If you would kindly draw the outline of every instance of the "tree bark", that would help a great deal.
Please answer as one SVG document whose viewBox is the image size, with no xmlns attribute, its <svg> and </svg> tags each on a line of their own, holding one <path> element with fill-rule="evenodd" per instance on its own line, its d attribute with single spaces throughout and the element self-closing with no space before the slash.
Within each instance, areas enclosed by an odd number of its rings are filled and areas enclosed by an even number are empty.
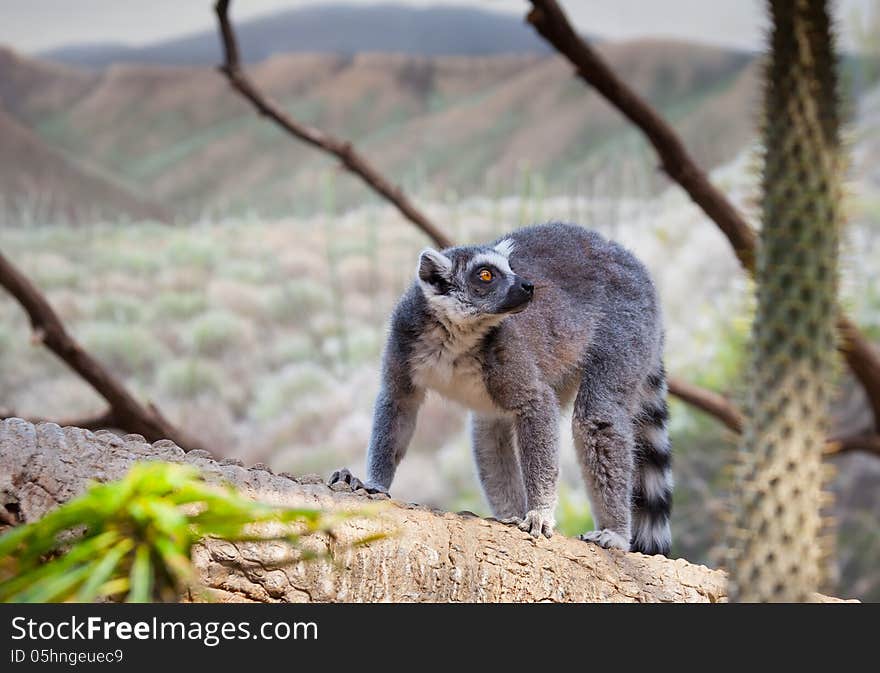
<svg viewBox="0 0 880 673">
<path fill-rule="evenodd" d="M 135 461 L 151 459 L 188 463 L 200 468 L 210 481 L 230 483 L 248 496 L 278 505 L 317 507 L 332 511 L 363 510 L 368 504 L 379 507 L 371 516 L 346 519 L 334 530 L 334 537 L 320 535 L 310 539 L 315 552 L 333 551 L 337 561 L 283 562 L 288 550 L 279 543 L 236 543 L 208 540 L 193 555 L 202 582 L 216 599 L 224 601 L 293 602 L 437 602 L 572 602 L 595 601 L 638 602 L 716 602 L 726 600 L 725 573 L 677 559 L 607 550 L 556 534 L 551 540 L 533 538 L 513 527 L 466 513 L 453 514 L 386 500 L 383 496 L 330 490 L 319 477 L 296 478 L 285 474 L 274 474 L 262 465 L 247 469 L 232 461 L 215 462 L 204 450 L 185 452 L 167 439 L 150 445 L 140 435 L 117 435 L 49 424 L 34 425 L 20 419 L 0 421 L 0 505 L 22 522 L 34 521 L 53 508 L 84 491 L 90 480 L 107 481 L 120 478 Z M 352 548 L 351 542 L 382 530 L 390 537 Z"/>
</svg>

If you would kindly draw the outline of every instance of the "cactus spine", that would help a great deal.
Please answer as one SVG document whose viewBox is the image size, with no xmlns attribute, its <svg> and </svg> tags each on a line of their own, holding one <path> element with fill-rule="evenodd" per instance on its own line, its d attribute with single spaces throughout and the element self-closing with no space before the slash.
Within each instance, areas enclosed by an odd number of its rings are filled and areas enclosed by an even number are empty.
<svg viewBox="0 0 880 673">
<path fill-rule="evenodd" d="M 839 138 L 839 107 L 834 43 L 826 0 L 769 0 L 772 21 L 771 50 L 764 78 L 764 108 L 761 242 L 756 273 L 758 308 L 753 330 L 746 426 L 735 476 L 734 507 L 728 539 L 731 599 L 741 601 L 810 601 L 824 577 L 825 553 L 820 509 L 826 501 L 823 489 L 827 472 L 822 462 L 835 349 L 835 328 L 842 161 Z"/>
</svg>

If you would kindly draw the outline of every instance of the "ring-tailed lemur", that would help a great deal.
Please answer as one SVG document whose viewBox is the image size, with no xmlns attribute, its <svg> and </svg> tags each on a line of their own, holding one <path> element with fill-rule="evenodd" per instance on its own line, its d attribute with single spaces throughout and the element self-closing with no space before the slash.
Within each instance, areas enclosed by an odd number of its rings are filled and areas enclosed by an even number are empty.
<svg viewBox="0 0 880 673">
<path fill-rule="evenodd" d="M 559 408 L 574 399 L 572 430 L 597 529 L 579 537 L 606 547 L 668 555 L 670 543 L 671 478 L 661 315 L 655 288 L 645 268 L 629 251 L 595 233 L 574 225 L 553 223 L 521 229 L 490 245 L 422 251 L 415 281 L 396 306 L 384 355 L 382 385 L 376 404 L 364 483 L 345 469 L 334 472 L 329 482 L 345 481 L 355 488 L 387 492 L 413 433 L 417 412 L 427 390 L 433 390 L 471 409 L 473 449 L 483 489 L 495 516 L 537 536 L 553 534 L 558 472 Z"/>
</svg>

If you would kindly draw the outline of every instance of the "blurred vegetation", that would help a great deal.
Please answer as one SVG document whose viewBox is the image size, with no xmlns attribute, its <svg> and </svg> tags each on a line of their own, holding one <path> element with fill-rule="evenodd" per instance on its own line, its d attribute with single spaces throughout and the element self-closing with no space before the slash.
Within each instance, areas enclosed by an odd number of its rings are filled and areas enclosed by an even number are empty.
<svg viewBox="0 0 880 673">
<path fill-rule="evenodd" d="M 252 542 L 281 540 L 291 544 L 291 560 L 310 559 L 315 555 L 302 549 L 303 537 L 319 532 L 329 533 L 334 519 L 318 510 L 274 507 L 258 503 L 239 495 L 233 488 L 208 485 L 193 466 L 158 462 L 136 463 L 120 481 L 91 486 L 86 493 L 48 513 L 39 521 L 16 527 L 0 536 L 0 601 L 36 603 L 55 602 L 89 602 L 106 599 L 134 602 L 175 601 L 185 589 L 197 589 L 191 559 L 192 547 L 206 537 Z"/>
<path fill-rule="evenodd" d="M 198 358 L 175 359 L 162 364 L 157 373 L 157 382 L 160 388 L 167 392 L 170 396 L 183 399 L 196 398 L 203 394 L 213 393 L 218 395 L 223 385 L 223 373 L 216 365 Z"/>
</svg>

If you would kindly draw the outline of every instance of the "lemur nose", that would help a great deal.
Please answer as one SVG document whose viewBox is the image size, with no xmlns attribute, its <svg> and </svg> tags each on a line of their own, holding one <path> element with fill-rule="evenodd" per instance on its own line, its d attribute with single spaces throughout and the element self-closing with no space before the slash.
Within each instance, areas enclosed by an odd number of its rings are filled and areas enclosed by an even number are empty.
<svg viewBox="0 0 880 673">
<path fill-rule="evenodd" d="M 533 294 L 534 288 L 533 283 L 523 280 L 520 284 L 522 290 L 529 294 Z"/>
</svg>

